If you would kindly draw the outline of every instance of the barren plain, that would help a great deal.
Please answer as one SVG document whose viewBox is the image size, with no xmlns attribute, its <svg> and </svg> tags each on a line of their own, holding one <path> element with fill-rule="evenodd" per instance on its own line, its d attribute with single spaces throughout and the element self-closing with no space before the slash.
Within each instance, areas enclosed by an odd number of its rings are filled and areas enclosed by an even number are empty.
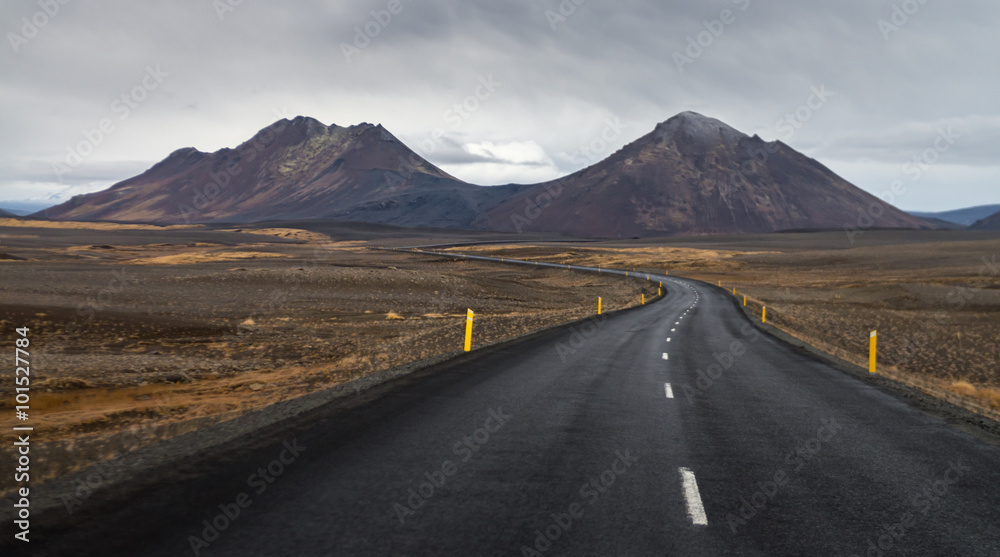
<svg viewBox="0 0 1000 557">
<path fill-rule="evenodd" d="M 31 421 L 41 442 L 38 452 L 40 478 L 61 475 L 150 442 L 171 437 L 266 406 L 396 366 L 462 350 L 466 309 L 476 311 L 473 345 L 495 342 L 595 314 L 597 297 L 602 296 L 606 312 L 639 304 L 640 294 L 654 295 L 657 287 L 648 283 L 560 270 L 511 267 L 492 263 L 433 258 L 371 249 L 384 241 L 337 240 L 319 232 L 285 228 L 167 227 L 45 222 L 0 221 L 2 290 L 0 323 L 10 340 L 16 327 L 30 327 Z M 14 422 L 13 398 L 0 400 L 0 417 Z M 3 392 L 12 392 L 13 372 L 0 375 Z M 394 242 L 427 241 L 397 237 Z"/>
</svg>

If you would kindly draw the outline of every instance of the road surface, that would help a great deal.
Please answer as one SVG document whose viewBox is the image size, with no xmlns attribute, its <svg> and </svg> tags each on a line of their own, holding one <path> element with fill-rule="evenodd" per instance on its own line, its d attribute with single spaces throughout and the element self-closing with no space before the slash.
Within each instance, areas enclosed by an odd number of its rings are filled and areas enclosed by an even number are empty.
<svg viewBox="0 0 1000 557">
<path fill-rule="evenodd" d="M 353 404 L 330 405 L 289 427 L 265 430 L 248 446 L 233 446 L 226 457 L 200 463 L 170 483 L 143 492 L 113 512 L 63 532 L 38 532 L 32 555 L 226 556 L 415 555 L 763 555 L 939 555 L 943 556 L 1000 555 L 1000 450 L 918 411 L 891 394 L 830 367 L 753 327 L 723 290 L 693 281 L 659 275 L 668 294 L 654 303 L 475 352 L 379 388 Z"/>
</svg>

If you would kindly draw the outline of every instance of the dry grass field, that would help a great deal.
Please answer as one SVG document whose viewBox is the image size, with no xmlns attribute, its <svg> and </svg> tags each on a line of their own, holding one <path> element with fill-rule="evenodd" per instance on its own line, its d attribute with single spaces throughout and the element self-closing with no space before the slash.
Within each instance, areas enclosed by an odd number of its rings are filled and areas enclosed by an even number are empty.
<svg viewBox="0 0 1000 557">
<path fill-rule="evenodd" d="M 869 331 L 879 330 L 879 371 L 943 396 L 959 396 L 981 408 L 1000 412 L 1000 238 L 997 234 L 869 232 L 852 248 L 842 233 L 789 234 L 756 237 L 704 238 L 624 243 L 552 244 L 468 247 L 457 250 L 498 256 L 664 272 L 690 277 L 737 290 L 739 304 L 745 294 L 748 298 L 747 311 L 758 319 L 763 305 L 767 305 L 768 322 L 827 352 L 867 368 Z"/>
<path fill-rule="evenodd" d="M 15 327 L 30 327 L 32 381 L 31 422 L 42 442 L 37 455 L 39 477 L 58 476 L 146 442 L 177 435 L 266 406 L 400 365 L 461 350 L 467 307 L 476 311 L 474 345 L 483 345 L 594 314 L 598 295 L 609 311 L 638 304 L 640 294 L 655 295 L 656 288 L 648 283 L 550 269 L 512 268 L 493 263 L 461 261 L 374 250 L 362 241 L 335 241 L 322 234 L 290 229 L 232 229 L 219 231 L 169 227 L 113 228 L 33 228 L 21 222 L 17 228 L 0 227 L 2 288 L 0 323 L 5 338 L 12 339 Z M 0 399 L 0 419 L 14 421 L 13 399 Z M 0 375 L 2 391 L 11 392 L 13 376 Z"/>
</svg>

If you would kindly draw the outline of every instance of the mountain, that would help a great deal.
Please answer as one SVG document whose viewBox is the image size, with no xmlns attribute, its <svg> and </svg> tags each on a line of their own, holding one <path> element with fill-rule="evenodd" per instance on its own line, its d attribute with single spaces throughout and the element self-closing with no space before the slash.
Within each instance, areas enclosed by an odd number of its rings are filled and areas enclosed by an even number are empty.
<svg viewBox="0 0 1000 557">
<path fill-rule="evenodd" d="M 575 235 L 619 237 L 654 235 L 773 232 L 778 230 L 857 227 L 908 228 L 933 228 L 931 224 L 886 204 L 836 175 L 831 170 L 780 142 L 767 142 L 756 136 L 750 137 L 717 120 L 686 111 L 658 125 L 654 131 L 626 146 L 603 161 L 564 178 L 527 188 L 489 209 L 478 224 L 489 229 L 560 233 Z"/>
<path fill-rule="evenodd" d="M 969 229 L 973 230 L 1000 231 L 1000 211 L 989 216 L 974 223 Z"/>
<path fill-rule="evenodd" d="M 938 219 L 957 224 L 969 226 L 980 220 L 990 216 L 1000 211 L 1000 204 L 994 205 L 985 205 L 941 212 L 918 212 L 910 211 L 910 214 L 922 218 Z"/>
<path fill-rule="evenodd" d="M 777 230 L 857 227 L 930 228 L 931 224 L 885 204 L 784 144 L 747 136 L 717 120 L 687 111 L 657 126 L 653 132 L 628 145 L 601 162 L 563 178 L 542 184 L 481 187 L 456 179 L 414 153 L 380 125 L 328 126 L 306 116 L 274 123 L 237 148 L 204 153 L 192 148 L 180 149 L 144 173 L 96 193 L 79 196 L 35 215 L 56 219 L 162 222 L 247 222 L 263 220 L 328 219 L 408 226 L 545 232 L 590 237 L 772 232 Z"/>
<path fill-rule="evenodd" d="M 2 209 L 0 209 L 0 217 L 7 218 L 14 218 L 18 216 L 18 215 L 12 212 Z"/>
<path fill-rule="evenodd" d="M 519 190 L 518 186 L 486 189 L 459 181 L 420 157 L 380 125 L 362 124 L 350 127 L 326 126 L 314 119 L 303 117 L 275 122 L 238 147 L 205 153 L 192 148 L 179 149 L 145 172 L 101 192 L 79 196 L 37 214 L 51 219 L 173 222 L 248 221 L 317 218 L 361 221 L 409 226 L 471 227 L 480 212 L 480 204 Z"/>
</svg>

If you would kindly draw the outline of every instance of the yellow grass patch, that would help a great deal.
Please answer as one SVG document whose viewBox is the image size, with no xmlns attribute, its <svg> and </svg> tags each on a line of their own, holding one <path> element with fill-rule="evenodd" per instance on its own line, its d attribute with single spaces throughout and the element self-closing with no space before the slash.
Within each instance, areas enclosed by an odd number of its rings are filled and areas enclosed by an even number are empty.
<svg viewBox="0 0 1000 557">
<path fill-rule="evenodd" d="M 28 220 L 8 218 L 0 218 L 0 227 L 38 228 L 59 229 L 115 230 L 172 230 L 181 229 L 202 228 L 202 225 L 167 225 L 161 226 L 155 225 L 123 224 L 100 222 L 58 221 Z"/>
<path fill-rule="evenodd" d="M 950 390 L 959 394 L 967 396 L 974 396 L 977 392 L 976 387 L 969 383 L 965 381 L 960 381 L 952 383 L 948 388 Z"/>
<path fill-rule="evenodd" d="M 219 252 L 210 252 L 184 253 L 172 255 L 135 259 L 124 262 L 135 265 L 167 265 L 194 264 L 208 262 L 243 260 L 249 259 L 280 258 L 287 258 L 291 255 L 262 252 L 240 251 L 221 251 Z"/>
<path fill-rule="evenodd" d="M 326 235 L 319 233 L 305 230 L 289 228 L 262 228 L 260 229 L 233 229 L 223 230 L 226 232 L 231 232 L 260 235 L 285 238 L 313 243 L 322 242 L 327 242 L 331 239 Z"/>
</svg>

